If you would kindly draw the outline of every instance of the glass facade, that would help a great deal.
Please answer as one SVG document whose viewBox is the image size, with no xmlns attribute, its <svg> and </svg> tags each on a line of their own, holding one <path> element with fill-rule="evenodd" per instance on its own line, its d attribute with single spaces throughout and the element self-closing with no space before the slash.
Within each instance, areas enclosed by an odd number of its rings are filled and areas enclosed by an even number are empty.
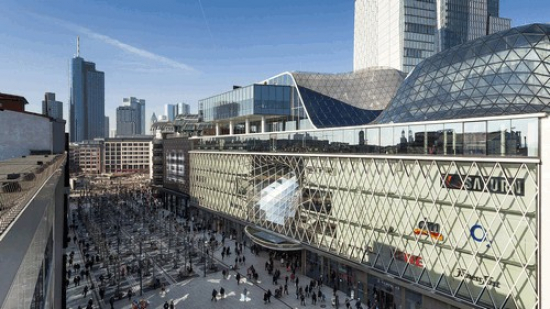
<svg viewBox="0 0 550 309">
<path fill-rule="evenodd" d="M 398 285 L 389 290 L 375 273 L 386 274 L 454 299 L 459 298 L 470 304 L 491 308 L 535 308 L 538 301 L 537 282 L 538 219 L 539 165 L 534 161 L 504 157 L 498 162 L 486 162 L 478 158 L 430 157 L 410 159 L 388 155 L 347 156 L 333 153 L 314 154 L 304 151 L 298 154 L 241 153 L 192 151 L 191 155 L 190 178 L 192 204 L 289 237 L 317 250 L 361 265 L 363 270 L 371 272 L 364 288 L 369 288 L 368 297 L 373 300 L 374 286 L 389 304 L 402 304 L 418 297 L 394 292 Z M 317 260 L 316 267 L 322 266 L 323 275 L 332 275 L 326 269 L 339 270 L 334 274 L 344 281 L 336 285 L 344 289 L 361 284 L 352 268 L 340 270 L 338 265 Z M 471 128 L 464 127 L 464 133 L 483 128 L 474 122 Z M 400 140 L 404 127 L 394 136 Z M 305 270 L 314 275 L 314 268 Z"/>
<path fill-rule="evenodd" d="M 71 142 L 80 142 L 84 140 L 90 140 L 105 137 L 105 106 L 104 73 L 96 70 L 94 63 L 84 61 L 84 59 L 79 57 L 72 58 L 72 78 L 70 104 L 70 134 Z"/>
<path fill-rule="evenodd" d="M 196 148 L 200 150 L 264 152 L 313 153 L 385 154 L 432 155 L 454 156 L 458 155 L 481 156 L 515 156 L 538 157 L 539 129 L 539 119 L 535 116 L 525 115 L 525 118 L 515 118 L 495 117 L 480 121 L 450 121 L 430 122 L 416 124 L 373 125 L 333 129 L 293 131 L 273 133 L 224 136 L 205 136 L 196 138 L 198 142 Z"/>
<path fill-rule="evenodd" d="M 534 24 L 516 28 L 484 37 L 453 48 L 438 54 L 422 62 L 405 80 L 387 109 L 383 111 L 376 123 L 409 122 L 442 119 L 449 119 L 544 112 L 550 112 L 550 92 L 547 86 L 550 75 L 550 63 L 546 60 L 550 54 L 550 24 Z"/>
</svg>

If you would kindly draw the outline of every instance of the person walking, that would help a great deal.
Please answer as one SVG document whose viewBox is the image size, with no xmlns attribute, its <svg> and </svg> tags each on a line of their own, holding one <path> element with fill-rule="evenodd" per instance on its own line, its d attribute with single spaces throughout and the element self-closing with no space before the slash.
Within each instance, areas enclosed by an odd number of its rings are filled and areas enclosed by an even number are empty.
<svg viewBox="0 0 550 309">
<path fill-rule="evenodd" d="M 170 309 L 175 309 L 174 301 L 172 299 L 170 302 Z"/>
<path fill-rule="evenodd" d="M 295 284 L 297 288 L 299 284 L 299 279 L 297 275 L 295 278 Z"/>
<path fill-rule="evenodd" d="M 284 294 L 289 295 L 288 290 L 288 286 L 285 282 L 284 289 Z"/>
<path fill-rule="evenodd" d="M 89 290 L 88 284 L 87 286 L 86 284 L 83 290 L 83 294 L 84 296 L 82 297 L 86 297 Z"/>
<path fill-rule="evenodd" d="M 211 302 L 212 301 L 217 301 L 217 293 L 218 293 L 216 289 L 213 289 L 212 294 Z"/>
<path fill-rule="evenodd" d="M 164 309 L 169 309 L 169 305 L 167 301 L 166 300 L 163 306 Z"/>
<path fill-rule="evenodd" d="M 114 296 L 111 296 L 109 300 L 110 308 L 110 309 L 114 309 L 114 304 L 115 300 Z"/>
<path fill-rule="evenodd" d="M 246 286 L 243 291 L 244 298 L 246 301 L 247 293 L 248 292 Z"/>
<path fill-rule="evenodd" d="M 238 285 L 240 285 L 240 280 L 241 278 L 240 273 L 237 273 L 236 278 Z"/>
<path fill-rule="evenodd" d="M 220 298 L 223 299 L 224 298 L 225 290 L 222 286 L 220 289 Z"/>
<path fill-rule="evenodd" d="M 270 289 L 268 289 L 267 294 L 267 300 L 270 304 L 271 303 L 270 298 L 271 300 L 272 293 Z"/>
</svg>

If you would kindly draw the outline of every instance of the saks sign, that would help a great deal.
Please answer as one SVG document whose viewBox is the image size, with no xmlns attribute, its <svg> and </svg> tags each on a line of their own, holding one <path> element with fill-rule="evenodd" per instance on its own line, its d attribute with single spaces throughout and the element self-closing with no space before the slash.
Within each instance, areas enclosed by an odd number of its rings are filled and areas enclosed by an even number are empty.
<svg viewBox="0 0 550 309">
<path fill-rule="evenodd" d="M 501 194 L 506 194 L 510 192 L 518 196 L 525 196 L 525 179 L 521 178 L 512 179 L 505 177 L 492 177 L 472 175 L 442 174 L 442 186 L 451 189 L 458 189 L 471 191 L 486 192 Z"/>
</svg>

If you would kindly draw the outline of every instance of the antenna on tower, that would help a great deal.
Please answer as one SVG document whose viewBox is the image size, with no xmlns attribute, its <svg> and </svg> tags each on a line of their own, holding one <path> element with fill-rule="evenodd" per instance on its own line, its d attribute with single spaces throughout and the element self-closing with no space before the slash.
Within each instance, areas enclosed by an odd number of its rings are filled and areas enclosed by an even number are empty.
<svg viewBox="0 0 550 309">
<path fill-rule="evenodd" d="M 77 52 L 76 56 L 79 57 L 80 47 L 79 36 L 77 36 Z"/>
</svg>

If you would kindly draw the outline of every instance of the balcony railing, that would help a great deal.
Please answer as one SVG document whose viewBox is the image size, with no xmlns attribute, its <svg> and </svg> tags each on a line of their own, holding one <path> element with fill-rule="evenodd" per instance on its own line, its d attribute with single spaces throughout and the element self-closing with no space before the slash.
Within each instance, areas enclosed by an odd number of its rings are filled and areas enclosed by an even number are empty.
<svg viewBox="0 0 550 309">
<path fill-rule="evenodd" d="M 55 156 L 53 160 L 43 162 L 43 164 L 31 167 L 16 174 L 6 175 L 0 175 L 0 236 L 9 228 L 10 224 L 14 221 L 32 198 L 42 186 L 66 161 L 66 154 Z"/>
</svg>

